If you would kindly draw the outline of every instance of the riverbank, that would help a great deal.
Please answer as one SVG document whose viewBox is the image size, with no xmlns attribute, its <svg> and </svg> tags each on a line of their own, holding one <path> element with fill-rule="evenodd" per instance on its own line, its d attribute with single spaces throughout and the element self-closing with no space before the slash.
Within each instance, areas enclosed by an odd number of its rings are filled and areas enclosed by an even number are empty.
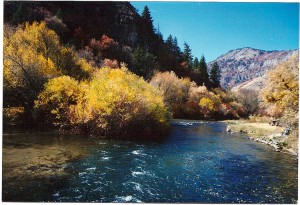
<svg viewBox="0 0 300 205">
<path fill-rule="evenodd" d="M 66 138 L 62 137 L 55 133 L 43 132 L 27 132 L 23 133 L 3 133 L 3 151 L 2 149 L 3 156 L 3 180 L 6 181 L 13 179 L 17 180 L 21 182 L 24 179 L 29 179 L 59 177 L 63 177 L 67 176 L 66 169 L 66 165 L 71 161 L 81 158 L 87 154 L 89 150 L 83 150 L 79 148 L 85 139 L 78 140 L 79 137 L 75 139 L 71 137 Z"/>
<path fill-rule="evenodd" d="M 293 155 L 297 155 L 298 151 L 298 140 L 294 138 L 293 133 L 290 135 L 284 135 L 282 134 L 285 128 L 280 126 L 272 126 L 268 123 L 264 122 L 251 122 L 247 120 L 228 120 L 224 121 L 227 125 L 227 131 L 234 133 L 240 132 L 238 133 L 243 133 L 249 136 L 249 139 L 262 143 L 266 144 L 275 148 L 276 151 L 280 152 L 289 153 Z"/>
</svg>

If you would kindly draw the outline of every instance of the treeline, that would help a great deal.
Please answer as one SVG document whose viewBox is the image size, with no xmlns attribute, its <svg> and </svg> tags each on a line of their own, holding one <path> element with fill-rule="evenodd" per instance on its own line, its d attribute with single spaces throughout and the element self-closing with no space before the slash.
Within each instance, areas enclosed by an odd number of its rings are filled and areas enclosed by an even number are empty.
<svg viewBox="0 0 300 205">
<path fill-rule="evenodd" d="M 107 59 L 99 66 L 94 62 L 60 43 L 58 35 L 52 30 L 48 28 L 45 22 L 31 24 L 27 23 L 16 28 L 8 25 L 4 29 L 4 87 L 3 91 L 4 101 L 5 120 L 9 119 L 11 108 L 19 107 L 23 108 L 23 122 L 42 123 L 49 123 L 57 125 L 63 131 L 74 133 L 85 133 L 106 136 L 133 136 L 137 132 L 144 136 L 160 136 L 166 134 L 169 126 L 169 121 L 172 116 L 199 119 L 214 119 L 237 118 L 243 114 L 242 105 L 235 101 L 236 99 L 218 88 L 211 90 L 207 89 L 205 85 L 199 86 L 188 78 L 178 78 L 174 72 L 158 72 L 151 78 L 150 83 L 145 81 L 143 77 L 134 74 L 126 68 L 126 64 Z M 107 45 L 118 46 L 112 39 L 104 36 L 101 42 L 93 41 L 92 48 L 106 51 Z M 114 56 L 119 52 L 113 52 Z"/>
<path fill-rule="evenodd" d="M 202 54 L 200 60 L 196 57 L 194 58 L 189 45 L 185 42 L 183 51 L 178 45 L 177 38 L 170 35 L 164 40 L 162 34 L 153 25 L 153 20 L 147 5 L 139 16 L 136 11 L 129 3 L 125 2 L 4 2 L 5 10 L 4 17 L 6 22 L 16 26 L 25 22 L 44 21 L 48 27 L 56 32 L 60 37 L 64 45 L 70 46 L 74 46 L 80 57 L 84 58 L 93 65 L 99 67 L 108 65 L 114 67 L 120 67 L 120 63 L 125 63 L 129 70 L 147 80 L 150 80 L 155 71 L 174 71 L 178 77 L 188 77 L 198 85 L 204 85 L 209 88 L 220 87 L 220 70 L 216 63 L 209 72 L 206 63 L 205 58 Z"/>
<path fill-rule="evenodd" d="M 142 78 L 132 73 L 122 63 L 121 68 L 93 67 L 84 59 L 77 56 L 73 50 L 64 46 L 59 42 L 59 38 L 54 31 L 49 29 L 44 22 L 38 23 L 34 22 L 32 25 L 26 24 L 15 29 L 6 25 L 4 40 L 4 108 L 8 110 L 7 114 L 9 119 L 9 107 L 24 107 L 24 122 L 49 123 L 59 126 L 60 130 L 72 133 L 89 134 L 101 136 L 128 137 L 157 137 L 167 134 L 171 113 L 166 109 L 161 93 Z M 139 136 L 134 135 L 139 132 Z"/>
</svg>

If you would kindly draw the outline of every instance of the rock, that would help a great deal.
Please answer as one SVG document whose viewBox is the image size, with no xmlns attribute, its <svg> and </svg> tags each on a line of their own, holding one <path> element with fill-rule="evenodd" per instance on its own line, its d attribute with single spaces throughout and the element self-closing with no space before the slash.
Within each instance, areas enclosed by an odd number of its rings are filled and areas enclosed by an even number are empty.
<svg viewBox="0 0 300 205">
<path fill-rule="evenodd" d="M 226 131 L 228 132 L 232 132 L 232 130 L 230 126 L 227 126 Z"/>
<path fill-rule="evenodd" d="M 290 134 L 291 130 L 289 127 L 286 127 L 282 134 L 283 135 L 285 135 L 286 136 Z"/>
<path fill-rule="evenodd" d="M 242 133 L 246 134 L 247 132 L 247 130 L 242 130 L 241 128 L 240 133 Z"/>
</svg>

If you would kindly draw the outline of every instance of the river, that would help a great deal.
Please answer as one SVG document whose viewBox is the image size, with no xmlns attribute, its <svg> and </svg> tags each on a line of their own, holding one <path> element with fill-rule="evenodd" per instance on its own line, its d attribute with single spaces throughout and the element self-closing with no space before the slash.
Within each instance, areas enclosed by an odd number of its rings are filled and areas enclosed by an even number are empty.
<svg viewBox="0 0 300 205">
<path fill-rule="evenodd" d="M 297 182 L 298 178 L 296 157 L 286 154 L 275 152 L 273 148 L 248 140 L 247 136 L 225 133 L 226 125 L 220 122 L 182 121 L 178 120 L 173 123 L 170 135 L 166 140 L 159 142 L 151 142 L 101 139 L 81 136 L 66 136 L 50 131 L 36 131 L 4 130 L 3 139 L 3 179 L 2 201 L 31 201 L 38 202 L 42 201 L 61 202 L 160 202 L 211 203 L 297 203 Z"/>
</svg>

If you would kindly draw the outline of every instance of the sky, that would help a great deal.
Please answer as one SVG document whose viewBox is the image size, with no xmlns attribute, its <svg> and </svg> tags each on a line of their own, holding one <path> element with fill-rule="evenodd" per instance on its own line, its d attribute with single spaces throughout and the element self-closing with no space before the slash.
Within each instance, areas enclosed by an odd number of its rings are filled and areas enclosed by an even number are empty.
<svg viewBox="0 0 300 205">
<path fill-rule="evenodd" d="M 190 46 L 192 50 L 192 54 L 199 59 L 204 55 L 207 62 L 211 61 L 233 49 L 248 47 L 270 51 L 271 50 L 287 50 L 299 48 L 299 2 L 290 3 L 264 3 L 244 2 L 240 3 L 234 2 L 230 3 L 218 2 L 129 2 L 137 9 L 140 15 L 146 5 L 150 10 L 154 27 L 159 30 L 163 35 L 164 41 L 170 34 L 174 37 L 177 36 L 178 44 L 183 50 L 183 43 L 187 42 Z"/>
</svg>

